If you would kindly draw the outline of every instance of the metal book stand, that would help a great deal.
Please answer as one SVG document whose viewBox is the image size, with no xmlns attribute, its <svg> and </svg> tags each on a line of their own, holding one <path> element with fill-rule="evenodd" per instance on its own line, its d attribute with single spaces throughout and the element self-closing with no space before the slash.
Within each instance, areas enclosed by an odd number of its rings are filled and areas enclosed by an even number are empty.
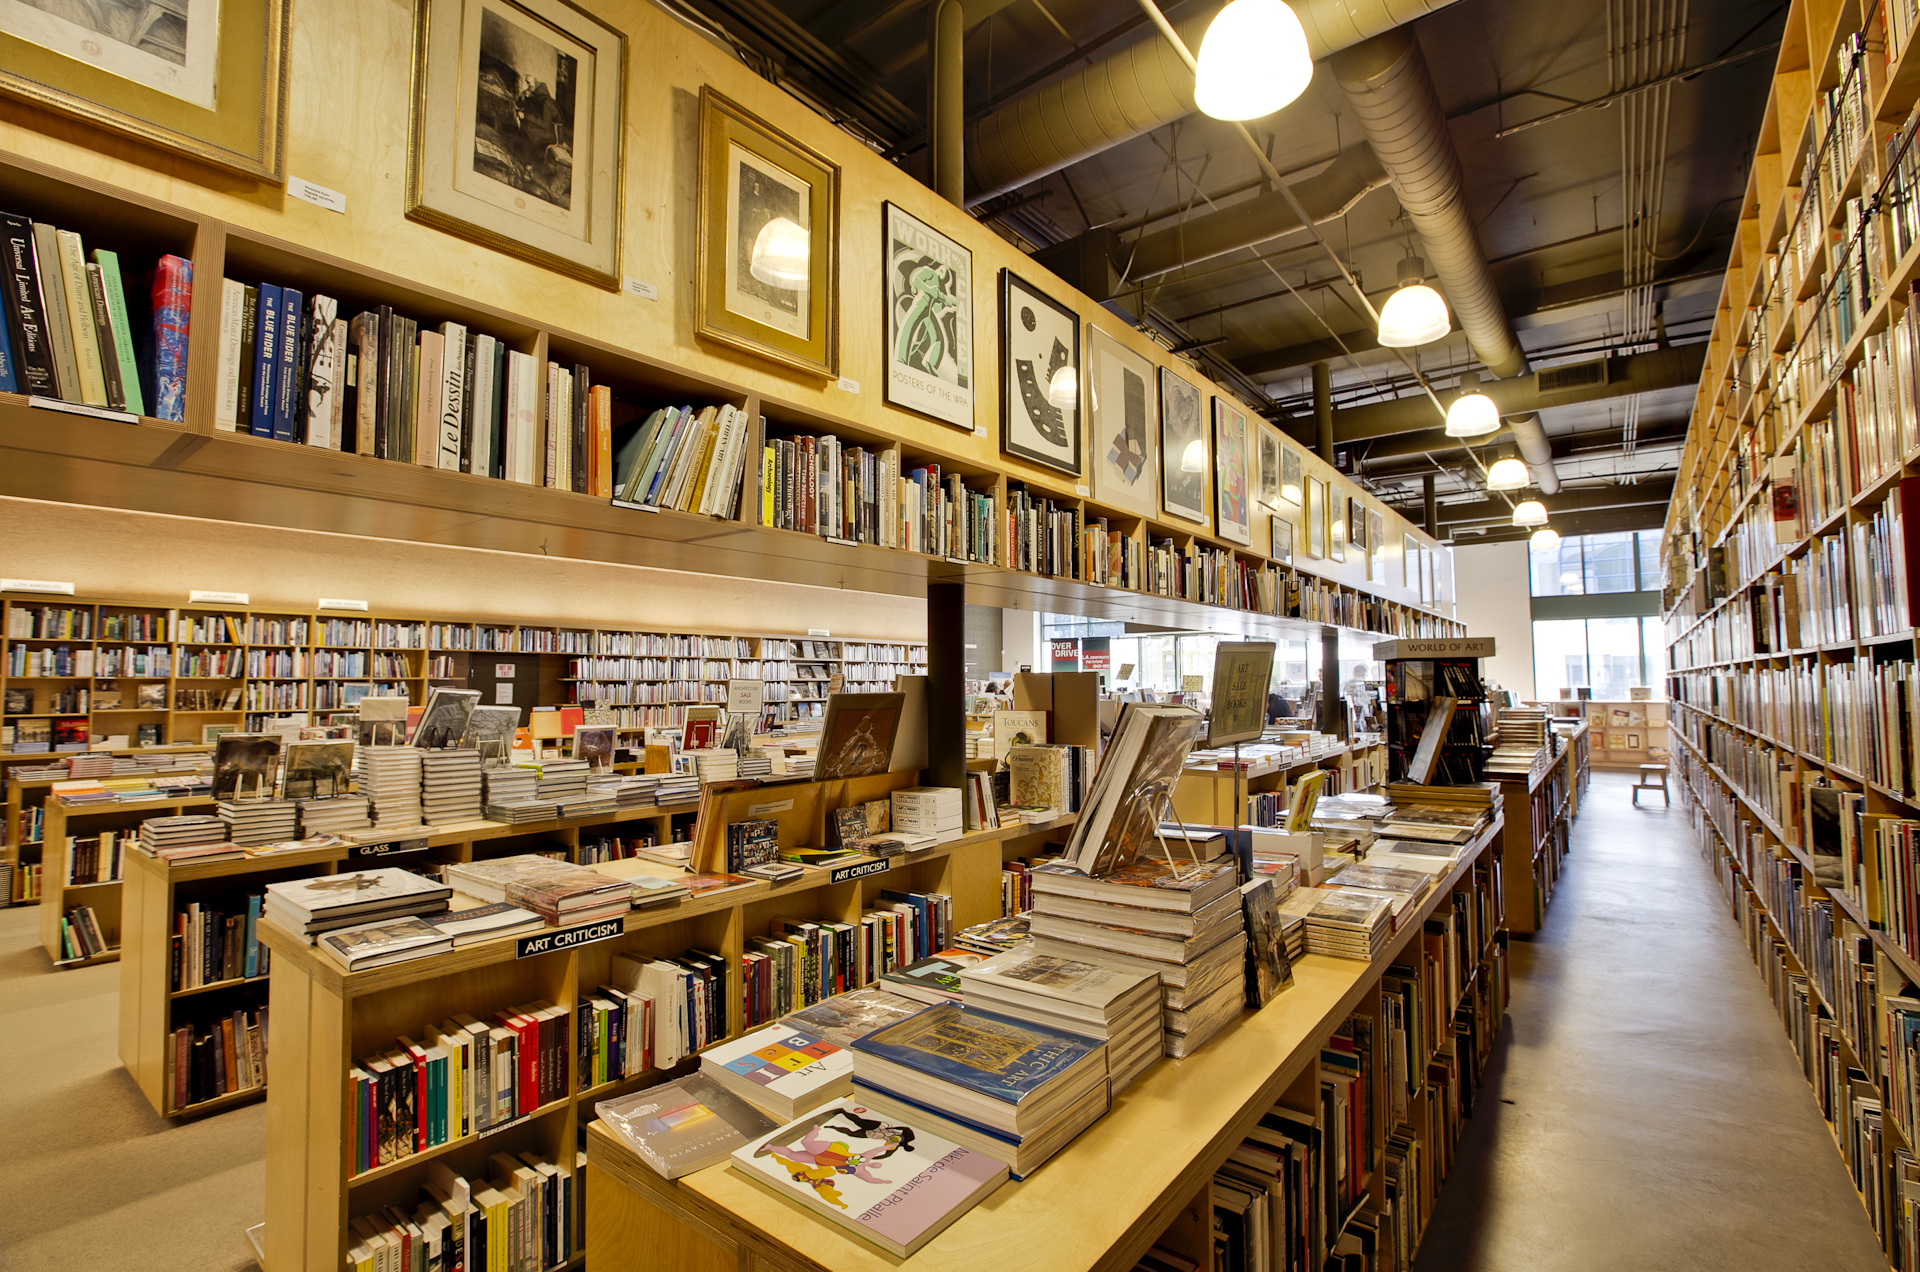
<svg viewBox="0 0 1920 1272">
<path fill-rule="evenodd" d="M 1142 781 L 1123 796 L 1127 820 L 1131 823 L 1144 805 L 1151 818 L 1154 836 L 1175 879 L 1183 881 L 1192 875 L 1176 861 L 1160 827 L 1169 817 L 1187 834 L 1187 827 L 1173 806 L 1173 796 L 1176 779 L 1162 777 Z M 1189 834 L 1186 851 L 1192 872 L 1199 872 L 1205 865 L 1198 857 Z M 1127 863 L 1115 862 L 1116 867 Z"/>
</svg>

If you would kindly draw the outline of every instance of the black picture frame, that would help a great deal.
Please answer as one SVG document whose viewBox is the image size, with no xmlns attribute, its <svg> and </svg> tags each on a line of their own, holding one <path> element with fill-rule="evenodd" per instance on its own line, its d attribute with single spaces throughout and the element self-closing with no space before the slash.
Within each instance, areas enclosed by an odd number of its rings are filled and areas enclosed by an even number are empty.
<svg viewBox="0 0 1920 1272">
<path fill-rule="evenodd" d="M 1084 472 L 1082 431 L 1084 373 L 1080 321 L 1075 312 L 1008 269 L 1000 271 L 1000 451 L 1079 478 Z M 1076 395 L 1072 411 L 1064 413 L 1063 432 L 1070 443 L 1060 443 L 1051 454 L 1016 436 L 1015 400 L 1019 394 L 1020 408 L 1030 414 L 1023 427 L 1035 436 L 1043 436 L 1031 417 L 1031 394 L 1040 393 L 1045 406 L 1059 410 L 1043 400 L 1046 388 L 1035 371 L 1030 385 L 1021 384 L 1016 365 L 1031 368 L 1031 361 L 1018 360 L 1014 331 L 1016 293 L 1025 309 L 1028 301 L 1041 306 L 1067 329 L 1064 338 L 1056 328 L 1054 340 L 1067 345 L 1068 363 L 1075 375 Z M 1053 364 L 1047 374 L 1049 379 L 1060 367 Z"/>
</svg>

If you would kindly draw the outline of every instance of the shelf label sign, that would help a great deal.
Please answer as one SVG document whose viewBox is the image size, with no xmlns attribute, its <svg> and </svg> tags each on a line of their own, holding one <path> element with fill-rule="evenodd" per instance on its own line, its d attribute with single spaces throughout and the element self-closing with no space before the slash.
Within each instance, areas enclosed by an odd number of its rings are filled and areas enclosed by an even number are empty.
<svg viewBox="0 0 1920 1272">
<path fill-rule="evenodd" d="M 0 578 L 0 591 L 10 591 L 68 595 L 73 595 L 75 591 L 74 583 L 40 580 Z"/>
<path fill-rule="evenodd" d="M 319 597 L 317 608 L 331 610 L 360 611 L 368 611 L 369 605 L 366 600 Z"/>
<path fill-rule="evenodd" d="M 792 798 L 780 801 L 757 804 L 750 806 L 747 811 L 748 818 L 762 818 L 789 811 L 794 807 L 795 802 Z"/>
<path fill-rule="evenodd" d="M 348 861 L 359 861 L 427 850 L 429 843 L 427 836 L 409 839 L 380 843 L 356 844 L 351 846 L 348 855 Z"/>
<path fill-rule="evenodd" d="M 205 590 L 190 590 L 190 603 L 201 604 L 216 604 L 249 605 L 249 593 Z"/>
<path fill-rule="evenodd" d="M 756 714 L 761 710 L 764 699 L 764 683 L 759 679 L 742 679 L 728 680 L 728 712 L 733 713 Z"/>
<path fill-rule="evenodd" d="M 516 944 L 516 958 L 526 958 L 574 948 L 619 936 L 624 930 L 624 919 L 613 918 L 558 931 L 520 937 Z"/>
<path fill-rule="evenodd" d="M 286 186 L 287 191 L 291 196 L 333 212 L 345 214 L 347 205 L 346 196 L 340 192 L 297 177 L 289 176 Z"/>
<path fill-rule="evenodd" d="M 653 283 L 629 276 L 623 279 L 624 288 L 628 293 L 639 296 L 648 300 L 658 300 L 658 287 Z"/>
<path fill-rule="evenodd" d="M 1373 658 L 1381 660 L 1408 658 L 1456 658 L 1487 657 L 1495 655 L 1495 637 L 1475 638 L 1403 638 L 1379 642 L 1373 646 Z"/>
<path fill-rule="evenodd" d="M 886 872 L 891 867 L 888 859 L 882 858 L 856 862 L 841 866 L 830 868 L 828 882 L 831 886 Z"/>
</svg>

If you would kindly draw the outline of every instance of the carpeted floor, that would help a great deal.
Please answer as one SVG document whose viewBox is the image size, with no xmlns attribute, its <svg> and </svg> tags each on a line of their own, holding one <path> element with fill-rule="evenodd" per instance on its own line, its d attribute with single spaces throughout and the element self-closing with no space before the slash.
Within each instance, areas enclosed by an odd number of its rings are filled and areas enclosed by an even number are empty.
<svg viewBox="0 0 1920 1272">
<path fill-rule="evenodd" d="M 264 1218 L 265 1104 L 259 1101 L 201 1121 L 169 1122 L 156 1115 L 118 1060 L 118 964 L 54 972 L 38 943 L 36 907 L 0 908 L 0 1136 L 9 1196 L 0 1209 L 0 1272 L 252 1272 L 254 1265 L 243 1231 Z"/>
</svg>

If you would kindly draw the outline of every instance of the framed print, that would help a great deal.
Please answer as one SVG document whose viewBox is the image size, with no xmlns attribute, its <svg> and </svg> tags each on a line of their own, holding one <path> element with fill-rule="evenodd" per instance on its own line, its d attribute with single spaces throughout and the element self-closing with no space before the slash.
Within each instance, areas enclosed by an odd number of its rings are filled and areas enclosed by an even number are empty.
<svg viewBox="0 0 1920 1272">
<path fill-rule="evenodd" d="M 1283 442 L 1281 446 L 1279 499 L 1298 508 L 1303 504 L 1302 461 L 1300 452 Z"/>
<path fill-rule="evenodd" d="M 701 89 L 696 286 L 696 334 L 798 370 L 831 378 L 838 375 L 837 269 L 839 166 L 707 87 Z"/>
<path fill-rule="evenodd" d="M 1271 541 L 1269 555 L 1277 564 L 1291 564 L 1294 545 L 1295 530 L 1293 522 L 1274 515 L 1269 521 L 1271 536 Z"/>
<path fill-rule="evenodd" d="M 1417 596 L 1419 584 L 1419 569 L 1418 565 L 1419 543 L 1411 534 L 1403 536 L 1403 586 Z"/>
<path fill-rule="evenodd" d="M 1323 559 L 1326 555 L 1326 484 L 1322 479 L 1308 477 L 1305 481 L 1306 553 L 1310 559 Z"/>
<path fill-rule="evenodd" d="M 1345 548 L 1348 528 L 1347 517 L 1347 497 L 1329 484 L 1328 491 L 1329 556 L 1331 560 L 1344 562 L 1346 558 Z"/>
<path fill-rule="evenodd" d="M 289 0 L 171 0 L 141 4 L 91 0 L 0 0 L 0 90 L 213 165 L 277 183 L 285 178 L 284 150 Z"/>
<path fill-rule="evenodd" d="M 1256 425 L 1258 452 L 1259 502 L 1269 508 L 1275 507 L 1279 504 L 1281 485 L 1280 460 L 1281 446 L 1277 432 L 1264 425 Z"/>
<path fill-rule="evenodd" d="M 1423 603 L 1430 603 L 1434 600 L 1433 587 L 1433 563 L 1431 551 L 1423 547 L 1419 549 L 1420 597 Z"/>
<path fill-rule="evenodd" d="M 1384 516 L 1382 512 L 1370 510 L 1367 514 L 1367 543 L 1369 551 L 1367 578 L 1372 582 L 1386 583 L 1386 550 Z"/>
<path fill-rule="evenodd" d="M 1216 533 L 1231 542 L 1250 546 L 1252 541 L 1248 461 L 1248 417 L 1238 406 L 1216 395 L 1213 399 L 1213 421 Z"/>
<path fill-rule="evenodd" d="M 1631 732 L 1626 735 L 1626 748 L 1630 750 L 1638 750 L 1642 749 L 1642 737 L 1640 734 Z"/>
<path fill-rule="evenodd" d="M 1166 368 L 1159 369 L 1161 430 L 1160 451 L 1162 471 L 1162 509 L 1169 515 L 1206 526 L 1210 524 L 1208 474 L 1212 468 L 1208 431 L 1202 416 L 1202 396 L 1200 390 Z"/>
<path fill-rule="evenodd" d="M 1366 513 L 1365 505 L 1355 496 L 1349 500 L 1349 519 L 1348 542 L 1365 558 L 1368 543 Z"/>
<path fill-rule="evenodd" d="M 883 202 L 886 366 L 885 401 L 967 430 L 974 428 L 973 297 L 971 287 L 972 253 L 895 205 Z"/>
<path fill-rule="evenodd" d="M 626 39 L 624 35 L 565 0 L 416 0 L 414 82 L 406 206 L 407 218 L 604 287 L 618 289 Z"/>
<path fill-rule="evenodd" d="M 1158 447 L 1159 419 L 1153 390 L 1155 365 L 1097 327 L 1088 327 L 1088 408 L 1092 499 L 1124 513 L 1150 519 L 1157 515 Z"/>
<path fill-rule="evenodd" d="M 1077 476 L 1082 472 L 1080 426 L 1080 342 L 1078 317 L 1072 310 L 1041 293 L 1009 270 L 1003 270 L 1001 294 L 1001 447 L 1004 452 Z"/>
</svg>

